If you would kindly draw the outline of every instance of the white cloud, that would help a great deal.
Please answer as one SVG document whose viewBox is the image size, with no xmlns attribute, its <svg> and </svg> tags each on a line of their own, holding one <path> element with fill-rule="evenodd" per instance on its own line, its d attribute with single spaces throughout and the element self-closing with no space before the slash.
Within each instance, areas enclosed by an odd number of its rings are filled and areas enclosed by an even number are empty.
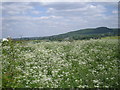
<svg viewBox="0 0 120 90">
<path fill-rule="evenodd" d="M 8 2 L 10 3 L 3 3 L 2 6 L 2 11 L 3 15 L 12 15 L 21 14 L 25 14 L 29 11 L 34 9 L 34 7 L 30 6 L 29 3 L 18 3 L 14 2 L 16 3 L 12 3 Z"/>
<path fill-rule="evenodd" d="M 63 16 L 68 16 L 66 17 L 73 16 L 77 16 L 81 17 L 79 16 L 83 17 L 85 15 L 93 15 L 91 16 L 95 15 L 99 15 L 105 12 L 106 10 L 106 8 L 104 6 L 100 5 L 93 5 L 90 3 L 81 3 L 83 4 L 79 3 L 69 3 L 71 4 L 67 3 L 68 4 L 64 3 L 60 3 L 58 4 L 57 2 L 57 6 L 54 2 L 54 4 L 45 6 L 49 8 L 48 9 L 47 13 L 52 15 Z M 67 8 L 63 8 L 66 7 L 67 6 Z M 59 5 L 59 9 L 58 7 Z"/>
<path fill-rule="evenodd" d="M 2 2 L 42 2 L 46 3 L 53 2 L 119 2 L 119 0 L 0 0 Z"/>
<path fill-rule="evenodd" d="M 40 14 L 40 11 L 32 11 L 33 14 Z"/>
<path fill-rule="evenodd" d="M 117 14 L 118 12 L 119 11 L 115 10 L 111 12 L 114 14 Z"/>
<path fill-rule="evenodd" d="M 85 3 L 81 2 L 83 3 L 51 3 L 47 4 L 37 3 L 7 3 L 3 4 L 3 20 L 2 18 L 3 24 L 3 31 L 4 37 L 10 36 L 11 35 L 13 37 L 19 37 L 20 35 L 27 36 L 44 36 L 62 33 L 68 32 L 73 30 L 77 30 L 83 28 L 87 28 L 103 26 L 112 27 L 117 27 L 117 13 L 115 13 L 116 9 L 110 10 L 115 14 L 111 14 L 107 15 L 108 14 L 107 12 L 109 8 L 108 9 L 105 5 L 105 2 L 103 6 L 103 3 Z M 34 8 L 36 7 L 45 8 L 45 10 L 38 10 Z M 114 5 L 110 3 L 106 3 L 107 5 L 111 6 Z M 37 16 L 33 16 L 35 15 L 39 15 Z M 24 14 L 21 13 L 24 12 Z M 32 13 L 33 15 L 31 15 Z M 112 5 L 109 5 L 110 4 Z M 5 15 L 7 16 L 4 16 Z"/>
</svg>

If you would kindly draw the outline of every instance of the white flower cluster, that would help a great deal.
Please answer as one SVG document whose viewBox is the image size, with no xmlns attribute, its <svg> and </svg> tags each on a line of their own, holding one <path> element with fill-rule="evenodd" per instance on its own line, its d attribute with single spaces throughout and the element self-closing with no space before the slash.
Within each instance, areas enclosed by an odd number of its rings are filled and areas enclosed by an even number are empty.
<svg viewBox="0 0 120 90">
<path fill-rule="evenodd" d="M 114 39 L 115 40 L 107 40 L 101 39 L 103 40 L 91 40 L 75 41 L 71 42 L 67 41 L 59 42 L 56 41 L 52 42 L 47 42 L 43 41 L 35 43 L 33 42 L 35 41 L 19 43 L 14 44 L 14 48 L 12 52 L 10 46 L 5 47 L 4 45 L 3 50 L 3 81 L 3 87 L 6 86 L 16 87 L 21 88 L 25 87 L 40 88 L 48 87 L 49 88 L 67 88 L 72 87 L 70 88 L 76 87 L 81 88 L 90 87 L 88 88 L 101 87 L 117 87 L 118 83 L 118 79 L 117 78 L 118 74 L 117 61 L 118 61 L 117 54 L 117 49 L 118 41 Z M 23 45 L 25 47 L 21 47 L 23 43 L 27 43 Z"/>
<path fill-rule="evenodd" d="M 3 38 L 2 41 L 8 41 L 8 39 L 7 38 Z"/>
</svg>

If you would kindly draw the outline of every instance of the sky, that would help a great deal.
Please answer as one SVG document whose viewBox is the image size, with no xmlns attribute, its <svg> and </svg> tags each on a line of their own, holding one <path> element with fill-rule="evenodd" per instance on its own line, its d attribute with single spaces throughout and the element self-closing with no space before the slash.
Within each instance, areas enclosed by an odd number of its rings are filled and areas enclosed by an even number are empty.
<svg viewBox="0 0 120 90">
<path fill-rule="evenodd" d="M 118 26 L 118 3 L 116 2 L 3 2 L 1 3 L 0 4 L 0 11 L 2 11 L 2 15 L 0 17 L 0 21 L 2 21 L 2 23 L 0 26 L 1 28 L 2 26 L 2 30 L 0 30 L 0 37 L 5 38 L 10 37 L 14 38 L 27 37 L 38 37 L 49 36 L 64 33 L 81 29 L 90 28 L 102 27 L 117 28 Z"/>
</svg>

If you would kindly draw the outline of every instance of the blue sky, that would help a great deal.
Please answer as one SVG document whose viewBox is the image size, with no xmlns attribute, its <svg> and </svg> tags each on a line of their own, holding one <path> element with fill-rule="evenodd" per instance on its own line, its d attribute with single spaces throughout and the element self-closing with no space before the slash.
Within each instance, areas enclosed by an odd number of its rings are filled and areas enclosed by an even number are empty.
<svg viewBox="0 0 120 90">
<path fill-rule="evenodd" d="M 2 18 L 1 16 L 2 24 L 2 37 L 9 37 L 7 36 L 14 37 L 36 37 L 49 36 L 64 33 L 81 29 L 86 28 L 94 28 L 104 26 L 112 28 L 117 28 L 118 26 L 118 3 L 116 2 L 53 2 L 49 3 L 37 2 L 6 2 L 2 3 Z"/>
</svg>

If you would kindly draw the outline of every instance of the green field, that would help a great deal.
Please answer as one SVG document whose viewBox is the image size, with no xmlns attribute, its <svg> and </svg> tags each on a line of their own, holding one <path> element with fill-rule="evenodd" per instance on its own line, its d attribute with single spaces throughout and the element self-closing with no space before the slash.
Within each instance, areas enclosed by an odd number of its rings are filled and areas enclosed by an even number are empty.
<svg viewBox="0 0 120 90">
<path fill-rule="evenodd" d="M 50 42 L 34 40 L 28 41 L 15 41 L 3 42 L 2 45 L 2 87 L 4 88 L 8 87 L 17 88 L 76 88 L 74 87 L 81 88 L 112 88 L 118 88 L 119 84 L 118 63 L 119 58 L 118 49 L 118 40 L 116 39 L 98 39 L 94 40 L 93 39 L 89 40 L 81 40 L 69 42 L 70 41 L 61 41 L 63 42 L 56 41 Z"/>
<path fill-rule="evenodd" d="M 111 36 L 109 37 L 104 37 L 101 39 L 120 39 L 120 36 Z"/>
</svg>

